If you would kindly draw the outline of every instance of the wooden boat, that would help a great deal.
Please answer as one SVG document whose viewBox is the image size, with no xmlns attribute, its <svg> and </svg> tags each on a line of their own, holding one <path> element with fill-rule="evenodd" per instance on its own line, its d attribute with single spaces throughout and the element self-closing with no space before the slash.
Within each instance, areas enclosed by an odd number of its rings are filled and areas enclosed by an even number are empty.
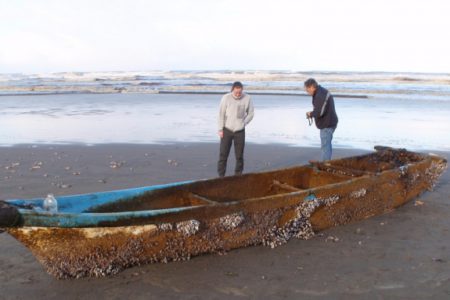
<svg viewBox="0 0 450 300">
<path fill-rule="evenodd" d="M 178 183 L 99 193 L 61 197 L 57 198 L 59 209 L 57 213 L 50 213 L 42 210 L 43 199 L 3 201 L 0 205 L 0 226 L 29 248 L 50 274 L 60 278 L 109 275 L 131 266 L 148 263 L 184 260 L 199 254 L 227 251 L 235 248 L 261 244 L 273 247 L 285 243 L 292 237 L 309 239 L 317 232 L 333 226 L 344 224 L 387 212 L 407 202 L 427 189 L 431 189 L 439 176 L 446 168 L 446 159 L 437 156 L 384 147 L 375 147 L 377 151 L 370 154 L 283 169 L 223 178 Z"/>
</svg>

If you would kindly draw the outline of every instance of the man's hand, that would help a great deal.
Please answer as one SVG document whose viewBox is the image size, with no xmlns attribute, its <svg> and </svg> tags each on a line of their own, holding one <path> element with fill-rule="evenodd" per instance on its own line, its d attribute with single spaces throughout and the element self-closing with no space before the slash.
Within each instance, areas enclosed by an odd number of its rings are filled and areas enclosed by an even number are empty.
<svg viewBox="0 0 450 300">
<path fill-rule="evenodd" d="M 218 131 L 218 136 L 221 138 L 223 138 L 223 130 L 219 130 L 221 131 Z"/>
<path fill-rule="evenodd" d="M 311 118 L 312 116 L 312 111 L 308 112 L 307 111 L 306 116 L 307 118 Z"/>
</svg>

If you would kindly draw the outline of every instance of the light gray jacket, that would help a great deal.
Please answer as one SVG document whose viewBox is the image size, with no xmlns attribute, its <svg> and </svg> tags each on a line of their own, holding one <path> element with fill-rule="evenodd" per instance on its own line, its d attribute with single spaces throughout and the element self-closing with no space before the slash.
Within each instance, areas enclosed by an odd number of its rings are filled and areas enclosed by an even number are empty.
<svg viewBox="0 0 450 300">
<path fill-rule="evenodd" d="M 254 115 L 254 109 L 252 101 L 250 95 L 243 93 L 240 99 L 236 99 L 231 93 L 226 93 L 222 98 L 220 104 L 218 123 L 218 128 L 220 132 L 224 127 L 231 131 L 235 132 L 244 129 L 247 124 L 253 119 Z"/>
</svg>

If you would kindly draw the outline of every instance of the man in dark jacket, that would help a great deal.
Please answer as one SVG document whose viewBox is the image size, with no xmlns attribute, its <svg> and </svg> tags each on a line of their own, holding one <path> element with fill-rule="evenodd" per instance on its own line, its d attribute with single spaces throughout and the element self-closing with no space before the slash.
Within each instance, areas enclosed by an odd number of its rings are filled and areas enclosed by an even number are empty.
<svg viewBox="0 0 450 300">
<path fill-rule="evenodd" d="M 313 111 L 307 112 L 306 114 L 308 118 L 314 118 L 317 128 L 320 129 L 322 160 L 330 160 L 332 155 L 332 147 L 331 143 L 333 135 L 338 123 L 338 119 L 335 108 L 333 97 L 328 90 L 319 85 L 318 84 L 315 79 L 311 78 L 303 82 L 307 93 L 312 96 Z"/>
</svg>

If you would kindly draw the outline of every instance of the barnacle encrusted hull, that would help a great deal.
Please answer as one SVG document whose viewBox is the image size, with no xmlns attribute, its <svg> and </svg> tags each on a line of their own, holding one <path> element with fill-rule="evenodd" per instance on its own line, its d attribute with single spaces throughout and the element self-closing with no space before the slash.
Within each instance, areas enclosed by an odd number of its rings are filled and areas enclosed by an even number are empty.
<svg viewBox="0 0 450 300">
<path fill-rule="evenodd" d="M 83 228 L 30 227 L 10 229 L 10 233 L 31 249 L 34 254 L 46 268 L 47 272 L 59 278 L 64 278 L 92 276 L 96 277 L 114 274 L 130 266 L 148 263 L 187 260 L 194 256 L 205 253 L 218 253 L 241 247 L 262 244 L 273 248 L 286 242 L 292 237 L 307 239 L 314 235 L 309 218 L 314 209 L 322 205 L 330 205 L 339 198 L 335 196 L 327 199 L 316 199 L 287 207 L 250 213 L 240 212 L 205 221 L 189 220 L 176 223 L 168 223 L 121 227 Z"/>
<path fill-rule="evenodd" d="M 280 170 L 182 184 L 175 187 L 156 189 L 134 196 L 93 206 L 87 210 L 91 219 L 102 215 L 101 221 L 94 223 L 66 223 L 60 218 L 53 222 L 44 218 L 30 217 L 30 221 L 22 220 L 21 226 L 7 228 L 8 232 L 28 247 L 51 274 L 59 278 L 109 275 L 131 266 L 148 263 L 184 260 L 203 253 L 218 253 L 241 247 L 262 244 L 273 248 L 286 242 L 293 237 L 306 239 L 312 237 L 315 232 L 331 227 L 352 222 L 389 211 L 403 204 L 427 189 L 431 189 L 446 166 L 446 160 L 439 157 L 382 147 L 372 154 Z M 133 215 L 126 218 L 105 219 L 104 214 L 113 214 L 124 211 L 139 212 L 145 211 L 160 212 L 146 215 Z M 174 207 L 187 209 L 170 210 Z M 59 227 L 54 225 L 64 223 Z"/>
</svg>

